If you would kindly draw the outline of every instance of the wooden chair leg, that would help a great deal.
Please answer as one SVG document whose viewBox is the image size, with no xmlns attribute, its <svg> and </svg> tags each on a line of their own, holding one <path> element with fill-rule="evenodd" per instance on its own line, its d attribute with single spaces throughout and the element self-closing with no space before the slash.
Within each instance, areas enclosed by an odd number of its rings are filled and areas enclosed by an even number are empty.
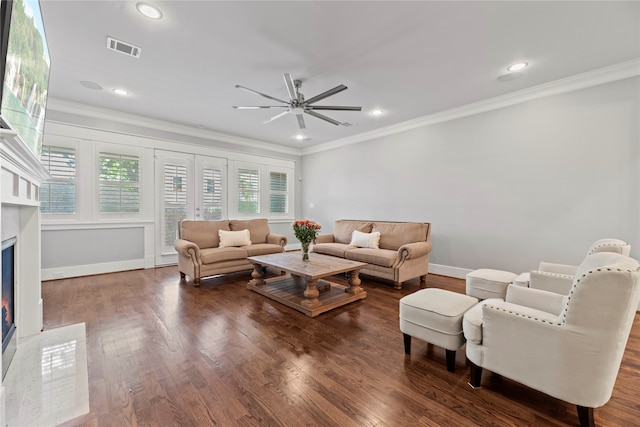
<svg viewBox="0 0 640 427">
<path fill-rule="evenodd" d="M 469 361 L 470 367 L 470 380 L 469 385 L 474 388 L 480 387 L 481 381 L 482 372 L 482 368 L 473 363 L 474 362 Z"/>
<path fill-rule="evenodd" d="M 180 276 L 181 280 L 185 280 L 186 278 L 186 274 L 182 272 L 180 272 Z"/>
<path fill-rule="evenodd" d="M 451 350 L 445 349 L 446 351 L 446 359 L 447 371 L 452 372 L 456 371 L 455 370 L 455 364 L 456 352 L 455 350 Z"/>
<path fill-rule="evenodd" d="M 193 281 L 193 285 L 197 287 L 198 286 L 200 286 L 200 278 L 195 278 Z"/>
<path fill-rule="evenodd" d="M 594 412 L 593 408 L 581 406 L 577 405 L 577 409 L 580 425 L 582 427 L 595 427 Z"/>
<path fill-rule="evenodd" d="M 397 289 L 402 289 L 402 282 L 394 282 L 394 288 Z"/>
<path fill-rule="evenodd" d="M 403 334 L 404 342 L 404 348 L 405 354 L 411 354 L 411 336 L 407 334 Z"/>
</svg>

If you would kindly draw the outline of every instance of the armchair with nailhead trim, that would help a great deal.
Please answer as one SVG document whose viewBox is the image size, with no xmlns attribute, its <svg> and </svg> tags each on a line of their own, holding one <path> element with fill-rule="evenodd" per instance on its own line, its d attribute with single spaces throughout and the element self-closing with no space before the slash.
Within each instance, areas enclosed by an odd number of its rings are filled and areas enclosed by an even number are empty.
<svg viewBox="0 0 640 427">
<path fill-rule="evenodd" d="M 542 290 L 509 285 L 505 300 L 488 299 L 465 313 L 463 320 L 464 335 L 467 341 L 466 354 L 471 364 L 471 386 L 479 388 L 483 369 L 490 371 L 577 406 L 581 426 L 595 426 L 593 409 L 605 405 L 610 399 L 640 298 L 640 262 L 623 255 L 609 252 L 600 252 L 587 256 L 578 267 L 569 293 L 565 295 Z"/>
</svg>

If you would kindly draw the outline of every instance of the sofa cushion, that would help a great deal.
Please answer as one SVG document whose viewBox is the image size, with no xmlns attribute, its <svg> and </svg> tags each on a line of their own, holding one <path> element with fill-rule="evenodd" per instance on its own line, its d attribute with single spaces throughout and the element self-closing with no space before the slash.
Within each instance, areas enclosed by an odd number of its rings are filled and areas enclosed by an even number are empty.
<svg viewBox="0 0 640 427">
<path fill-rule="evenodd" d="M 284 252 L 284 248 L 282 246 L 275 244 L 261 243 L 263 244 L 251 244 L 253 245 L 243 247 L 247 252 L 248 256 L 257 256 Z"/>
<path fill-rule="evenodd" d="M 345 252 L 351 249 L 355 249 L 355 247 L 342 243 L 322 243 L 320 244 L 315 244 L 312 248 L 312 252 L 344 258 L 345 258 Z"/>
<path fill-rule="evenodd" d="M 346 251 L 345 258 L 350 260 L 368 263 L 385 267 L 392 267 L 398 256 L 398 252 L 393 250 L 362 248 L 354 248 Z"/>
<path fill-rule="evenodd" d="M 270 232 L 268 221 L 267 219 L 253 219 L 251 220 L 233 220 L 229 221 L 230 225 L 230 230 L 236 231 L 239 230 L 248 229 L 250 233 L 251 239 L 252 244 L 262 243 L 266 243 L 267 236 Z"/>
<path fill-rule="evenodd" d="M 335 222 L 334 230 L 333 228 L 334 241 L 338 243 L 349 244 L 351 240 L 354 229 L 361 232 L 368 233 L 372 231 L 372 223 L 367 221 L 339 220 Z"/>
<path fill-rule="evenodd" d="M 229 231 L 229 221 L 224 220 L 222 221 L 182 220 L 179 225 L 179 234 L 180 238 L 195 243 L 200 249 L 211 248 L 215 248 L 219 246 L 219 230 L 224 230 Z"/>
<path fill-rule="evenodd" d="M 203 264 L 210 264 L 225 261 L 235 260 L 245 258 L 247 257 L 247 252 L 244 248 L 234 247 L 227 247 L 225 248 L 210 248 L 201 250 L 201 259 Z"/>
<path fill-rule="evenodd" d="M 373 223 L 372 232 L 380 232 L 380 238 L 379 247 L 383 249 L 397 250 L 402 246 L 409 243 L 421 242 L 426 240 L 428 228 L 428 224 L 418 223 L 403 223 L 381 222 Z"/>
<path fill-rule="evenodd" d="M 235 231 L 231 231 L 219 230 L 220 247 L 236 247 L 247 246 L 252 244 L 249 230 L 245 229 L 243 230 Z"/>
<path fill-rule="evenodd" d="M 350 245 L 363 248 L 379 249 L 380 232 L 364 233 L 357 230 L 354 230 L 352 236 L 351 240 Z"/>
</svg>

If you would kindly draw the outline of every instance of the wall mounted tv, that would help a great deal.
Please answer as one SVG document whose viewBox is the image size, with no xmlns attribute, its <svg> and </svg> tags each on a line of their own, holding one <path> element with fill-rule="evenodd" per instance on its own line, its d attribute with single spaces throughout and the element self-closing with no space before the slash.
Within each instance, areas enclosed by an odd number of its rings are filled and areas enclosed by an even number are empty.
<svg viewBox="0 0 640 427">
<path fill-rule="evenodd" d="M 0 90 L 0 127 L 13 129 L 30 150 L 39 157 L 42 145 L 50 68 L 50 60 L 39 2 L 31 0 L 1 0 L 0 9 L 0 74 L 3 78 L 3 84 Z"/>
</svg>

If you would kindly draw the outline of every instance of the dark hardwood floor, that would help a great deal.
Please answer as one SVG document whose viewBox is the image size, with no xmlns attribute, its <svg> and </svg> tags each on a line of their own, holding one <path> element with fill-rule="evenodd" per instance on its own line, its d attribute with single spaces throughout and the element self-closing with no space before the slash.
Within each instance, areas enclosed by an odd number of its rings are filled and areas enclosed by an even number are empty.
<svg viewBox="0 0 640 427">
<path fill-rule="evenodd" d="M 398 321 L 398 299 L 419 289 L 418 280 L 407 282 L 403 290 L 393 290 L 393 285 L 362 276 L 368 298 L 311 318 L 246 289 L 249 272 L 204 279 L 200 288 L 180 281 L 176 266 L 45 282 L 42 289 L 45 330 L 81 322 L 86 322 L 90 413 L 68 422 L 64 426 L 491 426 L 576 426 L 578 421 L 575 407 L 488 372 L 483 377 L 482 388 L 473 390 L 467 384 L 470 369 L 465 363 L 464 348 L 457 355 L 455 374 L 446 371 L 445 350 L 414 339 L 411 356 L 405 356 Z M 640 377 L 640 316 L 636 315 L 635 322 L 611 401 L 594 412 L 598 426 L 628 426 L 640 424 Z M 464 293 L 464 280 L 428 275 L 427 285 Z"/>
</svg>

